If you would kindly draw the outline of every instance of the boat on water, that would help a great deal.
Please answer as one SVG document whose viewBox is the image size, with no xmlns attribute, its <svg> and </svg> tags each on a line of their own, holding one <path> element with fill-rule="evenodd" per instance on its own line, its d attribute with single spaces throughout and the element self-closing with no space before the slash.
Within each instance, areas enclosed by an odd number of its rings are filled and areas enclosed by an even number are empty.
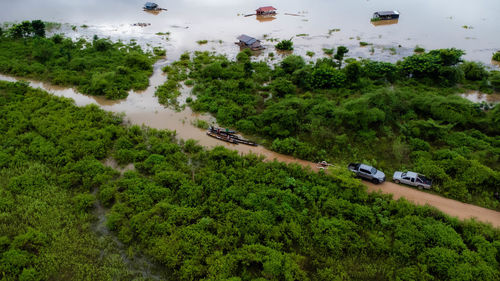
<svg viewBox="0 0 500 281">
<path fill-rule="evenodd" d="M 228 135 L 223 135 L 211 132 L 212 131 L 207 131 L 206 133 L 207 135 L 222 141 L 228 142 L 229 143 L 238 144 L 238 142 L 233 138 L 232 138 Z"/>
<path fill-rule="evenodd" d="M 227 129 L 229 128 L 219 128 L 210 126 L 208 130 L 214 133 L 221 134 L 226 134 L 233 135 L 239 132 L 236 132 L 238 131 Z"/>
<path fill-rule="evenodd" d="M 257 143 L 254 142 L 249 140 L 244 139 L 237 135 L 235 135 L 236 131 L 227 129 L 216 128 L 214 127 L 209 127 L 208 132 L 207 130 L 207 135 L 218 139 L 224 141 L 237 144 L 239 143 L 253 146 L 257 146 Z"/>
</svg>

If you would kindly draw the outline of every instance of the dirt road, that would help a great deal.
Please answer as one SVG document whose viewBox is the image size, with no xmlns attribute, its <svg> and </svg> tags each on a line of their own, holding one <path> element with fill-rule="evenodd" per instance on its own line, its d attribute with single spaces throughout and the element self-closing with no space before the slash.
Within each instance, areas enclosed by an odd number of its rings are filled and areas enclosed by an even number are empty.
<svg viewBox="0 0 500 281">
<path fill-rule="evenodd" d="M 418 205 L 429 205 L 435 207 L 448 215 L 462 219 L 467 219 L 474 218 L 482 222 L 490 223 L 495 227 L 500 227 L 500 212 L 457 201 L 421 191 L 416 189 L 400 185 L 391 182 L 387 182 L 377 185 L 363 181 L 363 182 L 368 188 L 368 190 L 373 192 L 380 191 L 387 194 L 393 194 L 393 199 L 398 199 L 402 197 Z"/>
<path fill-rule="evenodd" d="M 478 221 L 490 223 L 496 228 L 500 228 L 500 212 L 450 199 L 418 190 L 418 189 L 396 184 L 392 182 L 386 182 L 377 185 L 367 181 L 362 181 L 368 188 L 368 192 L 377 192 L 379 191 L 385 194 L 392 194 L 394 199 L 404 198 L 413 203 L 419 205 L 430 205 L 451 216 L 456 217 L 462 220 L 474 218 Z M 280 161 L 288 163 L 296 163 L 301 165 L 310 167 L 313 170 L 318 171 L 319 169 L 318 164 L 307 161 L 295 159 L 296 158 L 284 159 L 274 158 Z"/>
</svg>

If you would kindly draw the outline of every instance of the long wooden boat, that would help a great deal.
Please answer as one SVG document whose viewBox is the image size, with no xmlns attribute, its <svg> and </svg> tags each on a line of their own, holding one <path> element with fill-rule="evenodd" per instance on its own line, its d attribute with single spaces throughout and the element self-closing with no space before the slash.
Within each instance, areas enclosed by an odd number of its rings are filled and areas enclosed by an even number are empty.
<svg viewBox="0 0 500 281">
<path fill-rule="evenodd" d="M 226 134 L 233 135 L 239 132 L 236 132 L 238 131 L 227 129 L 228 128 L 223 128 L 209 127 L 209 131 L 210 131 L 217 134 Z"/>
<path fill-rule="evenodd" d="M 244 139 L 241 138 L 237 136 L 233 135 L 231 137 L 237 142 L 243 144 L 254 146 L 257 146 L 257 143 Z"/>
<path fill-rule="evenodd" d="M 207 131 L 206 133 L 207 135 L 220 140 L 231 143 L 235 144 L 239 144 L 238 143 L 234 138 L 232 138 L 228 135 L 222 135 L 214 133 L 210 131 Z"/>
</svg>

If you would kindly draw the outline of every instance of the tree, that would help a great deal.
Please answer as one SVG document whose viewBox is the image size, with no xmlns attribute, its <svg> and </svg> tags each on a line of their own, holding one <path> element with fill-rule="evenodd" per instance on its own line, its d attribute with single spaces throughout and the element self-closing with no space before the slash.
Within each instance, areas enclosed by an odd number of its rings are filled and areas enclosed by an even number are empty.
<svg viewBox="0 0 500 281">
<path fill-rule="evenodd" d="M 31 23 L 31 24 L 33 31 L 34 35 L 40 37 L 45 37 L 45 24 L 43 21 L 39 20 L 33 20 Z"/>
<path fill-rule="evenodd" d="M 345 67 L 345 69 L 346 77 L 348 82 L 351 83 L 355 83 L 359 80 L 361 73 L 362 70 L 361 65 L 359 62 L 355 61 L 350 63 Z"/>
<path fill-rule="evenodd" d="M 349 50 L 347 47 L 343 46 L 339 46 L 335 55 L 334 54 L 334 58 L 338 61 L 339 66 L 339 70 L 341 68 L 342 62 L 344 58 L 345 54 L 346 54 L 350 51 Z"/>
</svg>

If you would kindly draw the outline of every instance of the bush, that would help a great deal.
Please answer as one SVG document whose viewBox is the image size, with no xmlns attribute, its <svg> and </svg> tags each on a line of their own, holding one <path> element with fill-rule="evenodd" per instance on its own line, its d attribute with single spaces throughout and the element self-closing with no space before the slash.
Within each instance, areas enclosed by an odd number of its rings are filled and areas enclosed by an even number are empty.
<svg viewBox="0 0 500 281">
<path fill-rule="evenodd" d="M 464 62 L 464 63 L 460 65 L 460 67 L 464 73 L 466 79 L 474 81 L 482 80 L 488 76 L 488 72 L 486 71 L 484 66 L 480 63 L 474 62 Z"/>
<path fill-rule="evenodd" d="M 304 67 L 305 63 L 304 59 L 300 56 L 296 55 L 290 55 L 283 59 L 280 65 L 283 70 L 287 73 L 290 74 L 299 69 Z"/>
<path fill-rule="evenodd" d="M 497 51 L 497 52 L 493 54 L 492 59 L 492 60 L 500 62 L 500 51 Z"/>
<path fill-rule="evenodd" d="M 275 45 L 276 49 L 284 51 L 289 51 L 293 50 L 293 42 L 290 40 L 282 40 L 277 44 Z"/>
<path fill-rule="evenodd" d="M 419 53 L 424 53 L 425 51 L 425 49 L 424 48 L 417 45 L 414 50 L 414 52 Z"/>
<path fill-rule="evenodd" d="M 157 56 L 165 56 L 166 54 L 166 50 L 160 47 L 154 47 L 153 49 L 153 53 Z"/>
</svg>

